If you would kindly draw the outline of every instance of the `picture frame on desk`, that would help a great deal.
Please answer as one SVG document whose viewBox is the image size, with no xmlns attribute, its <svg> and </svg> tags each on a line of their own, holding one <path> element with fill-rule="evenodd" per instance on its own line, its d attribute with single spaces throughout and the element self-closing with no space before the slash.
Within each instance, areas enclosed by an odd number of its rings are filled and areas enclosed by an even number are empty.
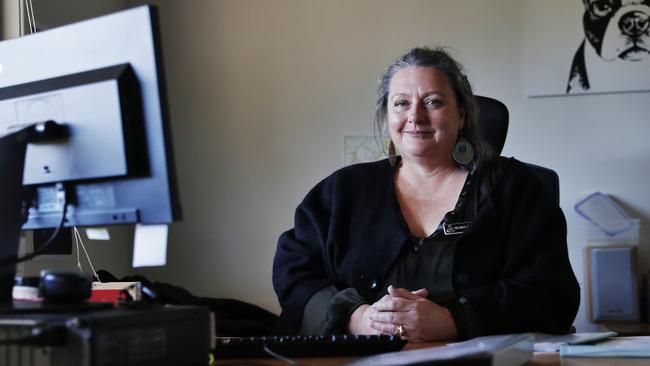
<svg viewBox="0 0 650 366">
<path fill-rule="evenodd" d="M 585 271 L 589 320 L 595 323 L 612 322 L 627 322 L 640 323 L 639 284 L 637 273 L 636 247 L 629 245 L 607 245 L 605 246 L 587 246 L 584 251 Z"/>
</svg>

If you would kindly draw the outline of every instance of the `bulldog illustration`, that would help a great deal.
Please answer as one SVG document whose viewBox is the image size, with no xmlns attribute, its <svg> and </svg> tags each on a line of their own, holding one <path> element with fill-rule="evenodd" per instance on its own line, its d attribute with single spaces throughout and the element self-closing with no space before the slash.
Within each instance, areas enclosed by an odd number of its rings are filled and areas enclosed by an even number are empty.
<svg viewBox="0 0 650 366">
<path fill-rule="evenodd" d="M 635 78 L 634 75 L 629 75 L 632 69 L 636 73 L 643 69 L 626 67 L 632 64 L 646 64 L 650 59 L 650 0 L 582 0 L 585 8 L 583 23 L 585 38 L 579 47 L 573 59 L 568 82 L 566 92 L 584 92 L 598 85 L 599 77 L 606 77 L 611 79 L 612 75 Z M 619 69 L 625 71 L 628 75 L 618 74 Z"/>
</svg>

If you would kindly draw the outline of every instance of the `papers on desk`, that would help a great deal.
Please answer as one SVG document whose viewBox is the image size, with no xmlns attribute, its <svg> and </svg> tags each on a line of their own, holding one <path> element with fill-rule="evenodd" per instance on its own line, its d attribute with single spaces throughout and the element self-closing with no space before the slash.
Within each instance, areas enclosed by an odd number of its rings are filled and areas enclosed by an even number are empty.
<svg viewBox="0 0 650 366">
<path fill-rule="evenodd" d="M 480 337 L 466 341 L 442 346 L 416 350 L 388 353 L 367 357 L 348 364 L 348 366 L 416 365 L 447 365 L 451 363 L 468 364 L 466 363 L 477 364 L 508 366 L 516 366 L 523 365 L 532 359 L 534 336 L 530 334 L 519 334 L 515 335 L 507 335 Z"/>
<path fill-rule="evenodd" d="M 636 358 L 650 358 L 650 337 L 619 337 L 603 344 L 589 345 L 565 345 L 560 348 L 560 355 L 562 358 L 569 357 L 597 357 L 602 358 L 606 357 L 610 358 L 612 357 L 621 358 L 625 357 Z"/>
<path fill-rule="evenodd" d="M 600 344 L 590 345 L 563 345 L 560 350 L 561 364 L 565 366 L 600 365 L 646 365 L 650 364 L 650 336 L 641 336 L 639 337 L 618 337 L 604 342 Z"/>
<path fill-rule="evenodd" d="M 614 332 L 594 332 L 590 333 L 578 333 L 562 335 L 554 335 L 539 333 L 534 333 L 535 339 L 534 352 L 558 352 L 563 345 L 574 345 L 590 343 L 607 339 L 618 335 Z"/>
</svg>

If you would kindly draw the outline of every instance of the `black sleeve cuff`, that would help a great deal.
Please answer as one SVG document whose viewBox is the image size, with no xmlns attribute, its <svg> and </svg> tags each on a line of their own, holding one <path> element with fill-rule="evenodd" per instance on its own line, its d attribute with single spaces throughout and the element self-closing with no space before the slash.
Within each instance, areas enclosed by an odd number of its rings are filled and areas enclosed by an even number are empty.
<svg viewBox="0 0 650 366">
<path fill-rule="evenodd" d="M 456 326 L 459 340 L 471 339 L 485 334 L 482 323 L 467 298 L 461 296 L 461 297 L 448 302 L 443 305 L 445 307 L 450 311 Z"/>
<path fill-rule="evenodd" d="M 353 288 L 347 288 L 337 293 L 330 302 L 327 312 L 327 320 L 324 325 L 323 334 L 342 334 L 347 333 L 347 325 L 352 314 L 358 307 L 366 303 L 366 300 Z"/>
</svg>

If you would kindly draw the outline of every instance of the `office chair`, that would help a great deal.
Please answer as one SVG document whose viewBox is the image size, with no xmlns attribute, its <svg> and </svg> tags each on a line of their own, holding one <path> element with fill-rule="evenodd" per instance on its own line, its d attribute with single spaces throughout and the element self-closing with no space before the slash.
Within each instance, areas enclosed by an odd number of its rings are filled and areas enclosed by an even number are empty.
<svg viewBox="0 0 650 366">
<path fill-rule="evenodd" d="M 494 150 L 497 155 L 501 154 L 506 138 L 509 122 L 509 113 L 507 107 L 501 102 L 492 98 L 476 95 L 475 97 L 479 110 L 478 123 L 482 133 L 488 143 Z M 527 164 L 540 181 L 556 204 L 559 204 L 559 179 L 557 173 L 550 169 L 532 164 Z"/>
<path fill-rule="evenodd" d="M 509 113 L 507 107 L 501 102 L 495 99 L 487 97 L 475 95 L 475 99 L 479 109 L 478 123 L 482 133 L 487 142 L 494 150 L 496 154 L 500 155 L 502 151 L 506 138 L 509 121 Z M 550 169 L 532 164 L 526 163 L 537 177 L 549 194 L 555 203 L 559 205 L 559 179 L 557 173 Z M 568 331 L 569 334 L 575 333 L 576 329 L 573 324 Z"/>
</svg>

